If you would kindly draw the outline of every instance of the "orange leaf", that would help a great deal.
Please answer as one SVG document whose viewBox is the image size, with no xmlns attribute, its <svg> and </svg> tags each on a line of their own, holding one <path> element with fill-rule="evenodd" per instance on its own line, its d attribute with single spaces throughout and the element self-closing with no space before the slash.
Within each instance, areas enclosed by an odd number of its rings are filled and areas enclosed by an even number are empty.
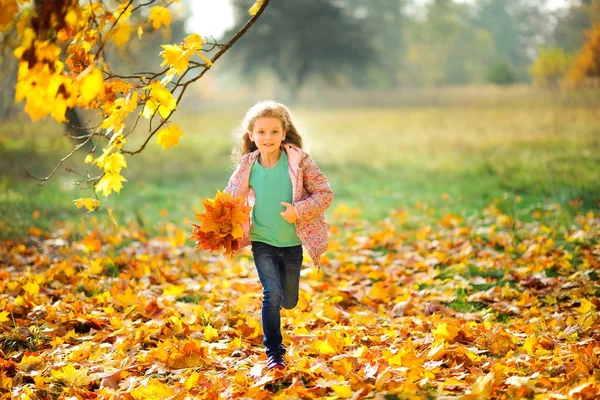
<svg viewBox="0 0 600 400">
<path fill-rule="evenodd" d="M 242 197 L 233 197 L 227 193 L 218 191 L 214 199 L 202 199 L 205 210 L 203 213 L 196 214 L 195 217 L 202 225 L 192 224 L 194 228 L 191 239 L 197 241 L 197 248 L 206 250 L 217 251 L 224 250 L 226 254 L 232 254 L 234 250 L 238 248 L 239 241 L 243 236 L 244 233 L 242 225 L 249 219 L 251 207 L 245 206 L 245 199 Z"/>
</svg>

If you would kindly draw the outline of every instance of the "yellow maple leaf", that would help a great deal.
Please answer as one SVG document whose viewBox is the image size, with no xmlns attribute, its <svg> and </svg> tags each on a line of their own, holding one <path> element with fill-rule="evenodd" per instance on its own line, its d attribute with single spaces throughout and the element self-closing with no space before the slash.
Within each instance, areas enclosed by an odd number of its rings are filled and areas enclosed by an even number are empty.
<svg viewBox="0 0 600 400">
<path fill-rule="evenodd" d="M 176 45 L 162 45 L 164 50 L 159 53 L 164 59 L 160 66 L 170 65 L 173 68 L 180 74 L 187 70 L 189 62 L 190 53 L 187 51 Z"/>
<path fill-rule="evenodd" d="M 535 347 L 536 347 L 538 343 L 538 339 L 535 337 L 528 337 L 525 341 L 523 345 L 523 349 L 525 350 L 527 354 L 532 355 L 536 354 L 535 353 Z"/>
<path fill-rule="evenodd" d="M 69 25 L 73 27 L 76 27 L 80 19 L 81 14 L 76 11 L 72 9 L 70 10 L 69 10 L 65 16 L 65 22 Z"/>
<path fill-rule="evenodd" d="M 218 332 L 218 330 L 213 327 L 209 325 L 206 325 L 204 329 L 204 336 L 206 341 L 213 341 L 211 340 L 216 339 L 219 337 Z"/>
<path fill-rule="evenodd" d="M 32 89 L 27 96 L 26 103 L 24 110 L 30 117 L 34 122 L 48 115 L 48 105 L 45 99 L 45 94 L 43 90 L 37 89 Z M 17 91 L 18 89 L 19 83 L 17 83 Z"/>
<path fill-rule="evenodd" d="M 444 322 L 438 325 L 432 332 L 436 340 L 442 339 L 449 343 L 451 343 L 453 339 L 457 336 L 459 329 L 456 324 L 451 322 L 449 323 Z"/>
<path fill-rule="evenodd" d="M 88 106 L 92 100 L 95 100 L 104 89 L 104 82 L 102 73 L 99 69 L 92 65 L 82 72 L 78 78 L 80 79 L 79 88 L 80 97 L 79 104 L 84 107 Z"/>
<path fill-rule="evenodd" d="M 67 108 L 71 108 L 75 106 L 77 102 L 77 97 L 76 92 L 73 88 L 73 81 L 68 77 L 60 75 L 54 75 L 50 77 L 47 88 L 47 101 L 51 111 L 51 117 L 59 122 L 63 122 L 67 121 L 65 116 Z"/>
<path fill-rule="evenodd" d="M 584 314 L 590 311 L 594 308 L 595 308 L 594 304 L 589 301 L 585 298 L 580 298 L 579 300 L 581 304 L 580 305 L 579 307 L 575 308 L 575 310 L 581 314 Z"/>
<path fill-rule="evenodd" d="M 0 323 L 3 323 L 9 321 L 8 314 L 9 316 L 9 312 L 7 311 L 3 311 L 1 312 L 0 313 Z"/>
<path fill-rule="evenodd" d="M 435 329 L 432 330 L 432 333 L 436 339 L 440 338 L 444 338 L 444 339 L 449 336 L 449 334 L 447 328 L 447 323 L 444 322 L 437 325 Z"/>
<path fill-rule="evenodd" d="M 196 386 L 198 383 L 200 378 L 200 374 L 196 371 L 194 371 L 185 381 L 184 386 L 185 386 L 187 390 L 189 390 Z"/>
<path fill-rule="evenodd" d="M 141 385 L 131 391 L 131 396 L 135 399 L 145 400 L 150 399 L 164 399 L 172 397 L 176 393 L 174 388 L 172 388 L 167 384 L 160 381 L 154 378 L 150 378 L 150 379 L 142 381 Z"/>
<path fill-rule="evenodd" d="M 104 164 L 104 169 L 106 173 L 120 174 L 122 168 L 126 168 L 127 164 L 126 160 L 123 154 L 119 152 L 113 153 L 105 157 Z"/>
<path fill-rule="evenodd" d="M 95 188 L 95 192 L 102 191 L 104 196 L 107 197 L 113 191 L 119 193 L 123 186 L 121 182 L 128 180 L 119 174 L 110 173 L 106 173 L 98 183 Z"/>
<path fill-rule="evenodd" d="M 332 385 L 331 387 L 336 393 L 340 398 L 348 398 L 352 397 L 352 390 L 350 386 L 346 384 L 344 385 Z"/>
<path fill-rule="evenodd" d="M 177 285 L 169 284 L 163 291 L 163 295 L 166 296 L 178 296 L 186 291 L 187 288 L 186 285 Z"/>
<path fill-rule="evenodd" d="M 89 198 L 80 198 L 73 201 L 76 206 L 78 209 L 84 206 L 88 211 L 92 211 L 97 207 L 100 205 L 99 201 L 95 199 Z"/>
<path fill-rule="evenodd" d="M 133 87 L 134 86 L 130 83 L 121 79 L 115 79 L 108 82 L 106 83 L 112 92 L 117 93 L 128 93 Z"/>
<path fill-rule="evenodd" d="M 155 81 L 144 88 L 150 89 L 149 98 L 146 102 L 142 112 L 145 118 L 149 119 L 157 110 L 162 118 L 166 119 L 169 115 L 176 107 L 177 103 L 171 92 L 167 89 L 159 82 Z"/>
<path fill-rule="evenodd" d="M 70 362 L 68 365 L 59 370 L 52 370 L 51 373 L 53 377 L 59 380 L 66 382 L 72 386 L 79 386 L 85 383 L 87 379 L 88 373 L 88 368 L 81 368 L 77 371 L 75 368 Z"/>
<path fill-rule="evenodd" d="M 205 44 L 205 40 L 199 35 L 194 33 L 189 35 L 184 39 L 183 44 L 186 49 L 193 51 L 201 50 L 203 45 Z"/>
<path fill-rule="evenodd" d="M 39 293 L 39 285 L 35 282 L 29 282 L 24 285 L 23 284 L 23 289 L 28 293 L 31 295 L 35 295 Z"/>
<path fill-rule="evenodd" d="M 313 349 L 317 351 L 320 354 L 332 355 L 336 353 L 336 351 L 330 343 L 326 341 L 320 340 L 315 340 L 312 345 Z"/>
<path fill-rule="evenodd" d="M 119 4 L 115 11 L 113 13 L 114 18 L 118 18 L 120 22 L 121 21 L 125 21 L 129 19 L 133 10 L 133 7 L 130 2 L 124 2 L 120 4 Z"/>
<path fill-rule="evenodd" d="M 254 16 L 262 6 L 264 0 L 256 0 L 252 7 L 249 10 L 249 15 Z"/>
<path fill-rule="evenodd" d="M 119 24 L 113 29 L 111 38 L 115 43 L 118 47 L 122 47 L 130 40 L 133 28 L 128 22 L 123 22 Z"/>
<path fill-rule="evenodd" d="M 150 14 L 148 18 L 148 22 L 151 22 L 154 29 L 158 29 L 162 25 L 169 27 L 171 20 L 171 15 L 169 10 L 164 7 L 160 6 L 155 6 L 150 8 Z"/>
<path fill-rule="evenodd" d="M 168 127 L 161 130 L 157 133 L 157 145 L 162 145 L 163 149 L 167 149 L 172 146 L 177 146 L 180 137 L 184 134 L 183 133 L 177 124 L 172 126 Z"/>
<path fill-rule="evenodd" d="M 125 97 L 116 99 L 114 102 L 108 102 L 102 105 L 104 117 L 101 127 L 107 130 L 107 134 L 112 131 L 119 133 L 123 130 L 125 118 L 138 107 L 138 92 L 134 91 Z"/>
</svg>

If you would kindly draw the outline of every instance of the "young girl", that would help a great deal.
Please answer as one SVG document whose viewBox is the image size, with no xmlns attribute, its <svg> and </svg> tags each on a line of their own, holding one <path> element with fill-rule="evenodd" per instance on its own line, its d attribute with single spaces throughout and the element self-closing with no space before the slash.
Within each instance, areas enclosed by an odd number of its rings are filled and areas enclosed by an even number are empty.
<svg viewBox="0 0 600 400">
<path fill-rule="evenodd" d="M 300 272 L 303 259 L 303 245 L 316 267 L 320 263 L 320 258 L 327 248 L 328 240 L 324 212 L 332 203 L 333 193 L 325 176 L 307 153 L 302 150 L 302 139 L 287 108 L 281 104 L 266 100 L 251 107 L 242 122 L 242 156 L 224 191 L 234 196 L 244 196 L 253 207 L 250 220 L 244 225 L 244 237 L 237 245 L 238 250 L 250 243 L 263 293 L 262 310 L 263 343 L 266 348 L 268 369 L 285 368 L 284 355 L 287 349 L 282 343 L 280 327 L 280 308 L 293 309 L 298 301 Z"/>
</svg>

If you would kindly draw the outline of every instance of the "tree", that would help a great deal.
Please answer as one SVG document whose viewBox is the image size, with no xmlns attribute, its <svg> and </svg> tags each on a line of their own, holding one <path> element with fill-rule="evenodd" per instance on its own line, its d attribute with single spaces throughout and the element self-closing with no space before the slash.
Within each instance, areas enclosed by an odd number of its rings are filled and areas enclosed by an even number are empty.
<svg viewBox="0 0 600 400">
<path fill-rule="evenodd" d="M 591 81 L 597 84 L 600 82 L 600 24 L 595 24 L 586 34 L 588 40 L 582 47 L 576 56 L 572 66 L 567 76 L 568 84 L 572 86 L 579 86 L 587 81 Z"/>
<path fill-rule="evenodd" d="M 171 24 L 173 3 L 161 0 L 119 0 L 111 2 L 80 2 L 76 0 L 3 0 L 0 21 L 0 31 L 7 32 L 13 28 L 17 33 L 19 45 L 13 53 L 18 62 L 18 71 L 15 92 L 15 101 L 25 101 L 24 109 L 34 122 L 49 116 L 59 122 L 66 122 L 75 107 L 95 111 L 101 122 L 79 138 L 72 151 L 60 160 L 54 170 L 46 177 L 39 178 L 28 174 L 42 185 L 54 175 L 62 163 L 90 142 L 94 142 L 93 150 L 85 157 L 85 162 L 97 165 L 101 170 L 99 176 L 77 173 L 85 178 L 74 183 L 93 187 L 95 198 L 79 199 L 75 204 L 91 211 L 100 205 L 96 192 L 101 191 L 105 197 L 114 192 L 119 193 L 125 179 L 121 174 L 122 169 L 128 167 L 126 157 L 141 153 L 153 137 L 166 149 L 176 144 L 183 133 L 177 125 L 171 125 L 170 120 L 189 85 L 201 78 L 211 67 L 238 39 L 244 35 L 265 10 L 270 0 L 257 0 L 248 12 L 251 16 L 248 22 L 225 43 L 209 43 L 197 34 L 188 35 L 180 44 L 163 45 L 161 70 L 157 72 L 135 71 L 117 71 L 118 62 L 107 57 L 107 49 L 111 46 L 121 47 L 130 41 L 133 33 L 141 40 L 146 30 L 168 30 Z M 149 132 L 142 145 L 135 150 L 124 147 L 142 116 L 148 120 Z M 203 53 L 216 50 L 210 59 Z M 101 155 L 97 155 L 95 149 L 102 145 Z M 129 124 L 129 119 L 134 117 L 136 122 Z"/>
<path fill-rule="evenodd" d="M 516 74 L 511 66 L 507 63 L 500 63 L 494 65 L 489 71 L 487 76 L 487 80 L 492 83 L 500 85 L 508 85 L 514 83 L 517 79 Z"/>
<path fill-rule="evenodd" d="M 591 29 L 593 24 L 600 23 L 600 0 L 582 0 L 578 2 L 569 2 L 569 6 L 563 9 L 557 11 L 555 28 L 551 36 L 551 45 L 559 47 L 570 53 L 575 52 L 582 47 L 586 40 L 585 32 Z"/>
<path fill-rule="evenodd" d="M 341 2 L 357 19 L 362 20 L 368 37 L 375 54 L 373 60 L 368 67 L 369 76 L 376 76 L 367 82 L 362 75 L 358 80 L 359 85 L 364 82 L 372 86 L 380 86 L 390 88 L 396 88 L 399 84 L 400 74 L 404 60 L 405 48 L 404 38 L 406 19 L 403 10 L 408 0 L 371 0 L 367 2 L 362 0 L 342 0 Z"/>
<path fill-rule="evenodd" d="M 14 31 L 4 33 L 0 32 L 0 87 L 3 91 L 0 95 L 0 120 L 6 119 L 13 113 L 16 108 L 14 101 L 14 76 L 16 76 L 17 67 L 17 63 L 12 54 L 12 50 L 16 44 L 17 36 Z"/>
<path fill-rule="evenodd" d="M 498 68 L 497 65 L 505 65 L 510 69 L 514 69 L 520 80 L 528 79 L 527 68 L 531 63 L 539 45 L 549 34 L 546 27 L 550 26 L 547 14 L 542 7 L 543 1 L 534 2 L 521 0 L 483 0 L 476 3 L 476 11 L 474 24 L 490 33 L 493 39 L 495 51 L 488 76 L 492 73 L 491 69 Z"/>
<path fill-rule="evenodd" d="M 405 79 L 417 85 L 432 86 L 448 84 L 463 84 L 475 81 L 483 81 L 485 77 L 486 67 L 494 51 L 494 46 L 490 34 L 483 29 L 475 27 L 472 23 L 471 10 L 469 5 L 456 3 L 450 0 L 435 0 L 427 5 L 425 9 L 425 15 L 423 19 L 413 19 L 410 23 L 410 35 L 406 35 L 407 41 L 406 74 L 410 77 Z"/>
<path fill-rule="evenodd" d="M 236 53 L 231 55 L 234 59 L 229 65 L 238 65 L 244 74 L 255 76 L 266 69 L 272 70 L 281 83 L 289 89 L 291 101 L 295 100 L 302 86 L 311 75 L 317 74 L 329 80 L 333 79 L 338 74 L 355 70 L 362 70 L 369 62 L 373 55 L 370 43 L 359 20 L 347 12 L 344 8 L 329 0 L 305 0 L 301 1 L 282 1 L 274 2 L 262 18 L 260 28 L 250 32 L 241 39 L 241 47 Z M 247 0 L 240 0 L 235 3 L 238 24 L 249 3 Z"/>
<path fill-rule="evenodd" d="M 563 49 L 556 47 L 550 48 L 542 48 L 539 53 L 537 58 L 531 67 L 530 71 L 533 81 L 536 86 L 547 88 L 559 88 L 572 62 L 572 57 L 566 53 Z"/>
</svg>

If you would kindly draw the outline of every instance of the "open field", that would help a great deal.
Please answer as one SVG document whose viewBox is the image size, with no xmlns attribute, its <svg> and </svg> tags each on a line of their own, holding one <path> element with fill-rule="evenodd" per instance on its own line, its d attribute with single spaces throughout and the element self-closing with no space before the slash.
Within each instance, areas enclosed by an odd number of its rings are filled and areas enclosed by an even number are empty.
<svg viewBox="0 0 600 400">
<path fill-rule="evenodd" d="M 565 206 L 565 223 L 571 218 L 567 205 L 574 200 L 587 208 L 596 208 L 600 197 L 600 113 L 584 102 L 561 97 L 553 103 L 551 98 L 528 97 L 519 89 L 513 102 L 503 91 L 495 102 L 491 94 L 482 95 L 481 105 L 474 103 L 475 94 L 469 94 L 462 103 L 452 99 L 458 95 L 451 91 L 438 101 L 445 106 L 427 107 L 314 108 L 300 107 L 293 109 L 311 153 L 328 177 L 336 195 L 332 209 L 342 204 L 361 208 L 364 217 L 373 220 L 382 218 L 395 209 L 414 206 L 418 201 L 439 215 L 448 211 L 472 215 L 496 199 L 524 216 L 543 204 L 556 203 Z M 211 196 L 224 187 L 231 172 L 230 148 L 235 143 L 232 133 L 244 112 L 245 108 L 231 108 L 176 116 L 184 132 L 179 146 L 165 151 L 151 143 L 143 153 L 128 159 L 129 166 L 122 174 L 128 179 L 120 195 L 102 199 L 120 221 L 136 220 L 150 230 L 163 220 L 183 225 L 200 205 L 200 198 Z M 1 127 L 0 156 L 2 173 L 0 177 L 1 235 L 7 237 L 23 235 L 32 226 L 44 229 L 65 221 L 85 222 L 94 217 L 107 218 L 106 211 L 90 215 L 74 208 L 71 199 L 91 196 L 91 190 L 83 191 L 72 185 L 77 176 L 65 173 L 63 168 L 41 189 L 34 180 L 25 178 L 25 167 L 37 176 L 46 176 L 70 147 L 70 142 L 56 133 L 62 128 L 52 123 L 32 125 L 12 120 Z M 62 165 L 93 176 L 98 170 L 82 163 L 82 155 Z M 134 149 L 140 138 L 129 137 L 129 148 Z M 51 131 L 44 135 L 40 129 Z"/>
</svg>

